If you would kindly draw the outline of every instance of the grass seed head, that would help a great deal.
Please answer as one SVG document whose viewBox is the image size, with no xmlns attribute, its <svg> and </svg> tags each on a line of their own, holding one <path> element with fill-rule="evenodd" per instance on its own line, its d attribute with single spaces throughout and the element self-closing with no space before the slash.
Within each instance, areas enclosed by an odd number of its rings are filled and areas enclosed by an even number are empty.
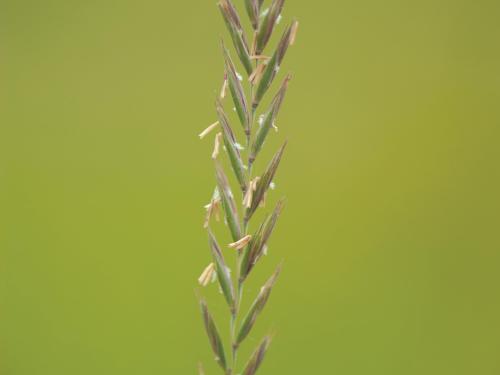
<svg viewBox="0 0 500 375">
<path fill-rule="evenodd" d="M 286 142 L 274 156 L 262 174 L 254 177 L 252 167 L 263 146 L 271 128 L 277 130 L 276 120 L 287 90 L 290 76 L 286 77 L 266 112 L 256 117 L 257 108 L 275 80 L 289 46 L 294 44 L 299 22 L 293 21 L 286 29 L 273 52 L 268 56 L 264 52 L 281 17 L 284 0 L 271 0 L 268 8 L 261 12 L 265 0 L 243 0 L 252 28 L 252 42 L 250 49 L 240 18 L 232 0 L 218 0 L 218 5 L 240 62 L 248 75 L 249 85 L 238 72 L 227 48 L 222 44 L 224 63 L 224 80 L 215 105 L 219 120 L 200 133 L 198 137 L 203 138 L 220 126 L 216 133 L 212 156 L 216 172 L 216 188 L 209 204 L 205 206 L 207 210 L 204 225 L 208 232 L 209 246 L 213 260 L 203 271 L 197 281 L 204 287 L 211 281 L 217 280 L 221 291 L 229 307 L 231 318 L 231 365 L 227 360 L 219 332 L 204 300 L 200 301 L 204 324 L 216 360 L 227 375 L 254 375 L 261 365 L 271 340 L 270 336 L 265 336 L 241 372 L 237 370 L 236 359 L 239 346 L 248 335 L 267 303 L 280 271 L 281 265 L 262 287 L 243 319 L 238 316 L 243 284 L 256 263 L 267 253 L 267 246 L 283 207 L 283 200 L 279 201 L 272 213 L 268 214 L 253 235 L 247 234 L 250 220 L 257 209 L 265 206 L 268 189 L 273 189 L 273 181 L 285 148 Z M 224 211 L 224 222 L 229 229 L 233 241 L 227 245 L 237 251 L 236 276 L 234 282 L 222 251 L 209 226 L 213 217 L 218 221 L 220 209 Z M 245 134 L 247 150 L 239 143 L 223 107 L 222 101 L 227 95 L 229 89 L 234 108 Z M 228 178 L 218 159 L 226 154 L 242 193 L 242 222 Z M 258 123 L 258 130 L 253 134 L 253 123 Z M 199 364 L 199 375 L 204 375 L 204 369 Z M 251 96 L 246 97 L 245 83 Z M 227 153 L 220 153 L 221 145 Z"/>
</svg>

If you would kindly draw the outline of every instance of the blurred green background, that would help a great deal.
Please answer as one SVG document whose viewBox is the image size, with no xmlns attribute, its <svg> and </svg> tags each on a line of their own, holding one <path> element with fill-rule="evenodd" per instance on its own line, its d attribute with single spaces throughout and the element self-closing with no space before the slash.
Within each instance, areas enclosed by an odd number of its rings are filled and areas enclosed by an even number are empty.
<svg viewBox="0 0 500 375">
<path fill-rule="evenodd" d="M 241 352 L 246 355 L 269 328 L 277 334 L 260 374 L 500 374 L 500 195 L 500 3 L 496 1 L 287 1 L 285 19 L 297 16 L 301 23 L 297 45 L 290 50 L 282 70 L 295 75 L 279 120 L 280 132 L 267 142 L 260 167 L 285 137 L 290 141 L 270 201 L 284 194 L 289 202 L 270 245 L 270 255 L 256 270 L 246 290 L 248 302 L 279 260 L 285 259 L 285 269 L 265 313 Z M 200 142 L 196 135 L 215 119 L 213 101 L 223 76 L 218 37 L 227 35 L 214 1 L 68 1 L 0 1 L 0 371 L 1 375 L 195 374 L 198 360 L 204 361 L 208 374 L 217 374 L 202 326 L 195 296 L 196 279 L 210 258 L 201 221 L 215 183 L 210 156 L 213 137 Z M 225 327 L 225 304 L 213 286 L 206 291 L 220 325 Z"/>
</svg>

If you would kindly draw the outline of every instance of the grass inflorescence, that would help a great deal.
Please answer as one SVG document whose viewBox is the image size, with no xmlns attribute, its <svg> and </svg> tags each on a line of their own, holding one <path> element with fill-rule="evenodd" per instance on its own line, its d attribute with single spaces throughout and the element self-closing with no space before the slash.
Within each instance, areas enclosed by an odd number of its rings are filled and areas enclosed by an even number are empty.
<svg viewBox="0 0 500 375">
<path fill-rule="evenodd" d="M 237 356 L 239 348 L 251 332 L 267 302 L 281 270 L 281 264 L 263 286 L 246 313 L 240 312 L 243 287 L 252 270 L 267 252 L 268 243 L 284 204 L 284 199 L 279 200 L 274 209 L 266 215 L 263 222 L 257 225 L 254 233 L 249 233 L 251 219 L 257 210 L 263 206 L 285 150 L 286 141 L 277 151 L 264 170 L 259 175 L 253 170 L 254 163 L 273 128 L 277 129 L 275 124 L 291 78 L 288 73 L 267 108 L 262 110 L 262 115 L 256 116 L 263 99 L 273 85 L 289 46 L 294 44 L 299 22 L 293 21 L 285 28 L 277 46 L 266 55 L 273 32 L 278 29 L 285 0 L 271 0 L 268 5 L 262 0 L 244 0 L 244 7 L 249 18 L 250 32 L 248 38 L 237 9 L 231 0 L 220 0 L 218 6 L 228 30 L 237 59 L 233 60 L 231 51 L 222 40 L 221 46 L 224 65 L 224 80 L 219 96 L 215 102 L 217 120 L 199 134 L 200 140 L 214 132 L 214 148 L 211 156 L 215 165 L 215 189 L 207 209 L 204 226 L 207 230 L 212 261 L 203 271 L 198 280 L 203 287 L 216 280 L 229 309 L 230 321 L 230 338 L 225 342 L 204 298 L 200 300 L 204 324 L 215 359 L 226 375 L 254 375 L 260 367 L 271 341 L 271 336 L 264 337 L 244 366 L 238 370 Z M 213 221 L 219 221 L 222 215 L 233 240 L 221 247 L 212 230 Z M 234 107 L 240 125 L 235 128 L 231 123 L 224 106 L 228 91 L 233 101 L 225 104 Z M 219 160 L 225 153 L 236 183 L 233 188 L 226 172 Z M 225 259 L 233 257 L 228 252 L 236 253 L 236 263 L 231 268 Z M 245 148 L 238 140 L 238 133 L 244 140 Z M 246 80 L 238 71 L 239 66 L 246 75 Z M 204 374 L 203 366 L 199 364 L 199 373 Z"/>
</svg>

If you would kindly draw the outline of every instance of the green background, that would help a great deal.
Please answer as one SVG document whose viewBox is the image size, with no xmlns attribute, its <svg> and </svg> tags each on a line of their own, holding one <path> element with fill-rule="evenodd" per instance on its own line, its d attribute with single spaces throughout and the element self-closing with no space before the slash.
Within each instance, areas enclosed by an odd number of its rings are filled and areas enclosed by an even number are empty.
<svg viewBox="0 0 500 375">
<path fill-rule="evenodd" d="M 270 201 L 284 194 L 289 202 L 271 242 L 269 255 L 257 268 L 246 289 L 247 302 L 282 258 L 285 268 L 267 308 L 241 352 L 245 356 L 269 328 L 276 335 L 261 374 L 500 374 L 500 197 L 500 3 L 496 1 L 345 1 L 289 1 L 283 17 L 297 16 L 301 23 L 297 45 L 290 50 L 281 73 L 290 70 L 295 75 L 278 122 L 281 131 L 270 135 L 259 169 L 285 137 L 290 141 Z M 204 362 L 208 374 L 218 374 L 204 334 L 195 297 L 196 279 L 209 260 L 202 215 L 215 183 L 210 154 L 212 137 L 200 142 L 196 135 L 216 118 L 212 103 L 223 78 L 218 37 L 227 35 L 214 1 L 73 1 L 63 0 L 27 1 L 1 0 L 0 5 L 0 367 L 1 375 L 195 374 L 198 360 Z M 225 304 L 213 285 L 205 291 L 220 325 L 226 328 Z"/>
</svg>

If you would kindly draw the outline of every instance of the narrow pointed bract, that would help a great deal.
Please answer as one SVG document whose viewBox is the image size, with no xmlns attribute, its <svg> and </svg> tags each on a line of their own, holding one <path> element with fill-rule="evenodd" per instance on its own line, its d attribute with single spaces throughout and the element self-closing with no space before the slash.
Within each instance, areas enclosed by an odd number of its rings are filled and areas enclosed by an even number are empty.
<svg viewBox="0 0 500 375">
<path fill-rule="evenodd" d="M 284 205 L 284 198 L 278 201 L 272 214 L 268 220 L 264 224 L 264 228 L 260 245 L 260 247 L 257 252 L 257 256 L 256 261 L 260 257 L 263 252 L 263 248 L 267 245 L 269 239 L 276 225 L 278 219 L 283 209 Z"/>
<path fill-rule="evenodd" d="M 282 103 L 284 99 L 291 76 L 287 75 L 280 89 L 274 98 L 271 104 L 270 108 L 264 116 L 262 120 L 262 126 L 259 128 L 252 146 L 251 154 L 249 159 L 251 163 L 253 163 L 265 140 L 267 136 L 270 129 L 275 126 L 275 122 Z"/>
<path fill-rule="evenodd" d="M 257 36 L 256 49 L 256 53 L 258 54 L 262 53 L 268 42 L 272 34 L 277 21 L 281 14 L 284 4 L 284 0 L 273 0 L 265 16 L 260 25 Z"/>
<path fill-rule="evenodd" d="M 263 232 L 264 228 L 265 222 L 260 224 L 258 229 L 253 235 L 251 240 L 248 245 L 244 251 L 240 261 L 239 268 L 239 282 L 242 283 L 245 281 L 249 274 L 255 264 L 255 254 L 261 242 Z"/>
<path fill-rule="evenodd" d="M 223 370 L 227 371 L 227 365 L 226 358 L 224 350 L 224 346 L 220 335 L 212 316 L 209 311 L 205 300 L 202 299 L 200 302 L 205 329 L 207 333 L 209 340 L 210 344 L 215 355 L 215 359 L 217 363 L 221 366 Z"/>
<path fill-rule="evenodd" d="M 245 280 L 257 262 L 266 251 L 268 242 L 277 222 L 279 215 L 280 215 L 284 205 L 284 200 L 282 199 L 277 204 L 272 214 L 266 217 L 266 218 L 257 231 L 252 237 L 252 239 L 244 251 L 240 264 L 240 282 Z"/>
<path fill-rule="evenodd" d="M 223 131 L 224 144 L 230 160 L 231 165 L 242 190 L 242 191 L 246 191 L 246 186 L 245 171 L 240 152 L 237 147 L 238 143 L 237 142 L 233 131 L 230 125 L 227 117 L 222 107 L 222 104 L 217 100 L 216 104 L 216 108 L 221 126 Z"/>
<path fill-rule="evenodd" d="M 279 266 L 274 273 L 264 285 L 261 289 L 258 295 L 241 323 L 241 327 L 238 333 L 236 343 L 239 345 L 247 337 L 255 323 L 257 318 L 264 308 L 271 294 L 272 289 L 275 284 L 281 270 L 281 266 Z"/>
<path fill-rule="evenodd" d="M 228 304 L 231 310 L 233 310 L 235 301 L 234 294 L 234 290 L 230 274 L 222 253 L 218 244 L 213 234 L 209 231 L 209 243 L 212 254 L 214 261 L 217 274 L 217 278 L 219 282 L 221 289 Z"/>
<path fill-rule="evenodd" d="M 274 177 L 280 163 L 284 150 L 286 146 L 286 141 L 275 155 L 269 164 L 265 172 L 261 177 L 257 184 L 256 190 L 254 194 L 254 198 L 250 208 L 246 211 L 246 221 L 248 221 L 259 206 L 259 205 L 264 198 L 267 191 Z"/>
<path fill-rule="evenodd" d="M 228 79 L 228 84 L 238 116 L 246 134 L 248 138 L 250 134 L 250 115 L 249 108 L 246 97 L 237 72 L 228 51 L 223 43 L 222 46 L 225 62 L 226 71 Z"/>
<path fill-rule="evenodd" d="M 240 59 L 249 76 L 252 73 L 253 69 L 250 56 L 248 44 L 237 12 L 234 6 L 230 0 L 221 0 L 218 4 L 231 37 L 235 48 Z"/>
<path fill-rule="evenodd" d="M 246 365 L 242 375 L 254 375 L 257 371 L 261 365 L 263 361 L 268 349 L 271 342 L 271 336 L 266 336 L 259 345 L 250 358 L 250 359 Z"/>
<path fill-rule="evenodd" d="M 296 30 L 296 22 L 298 21 L 293 21 L 291 25 L 287 28 L 282 37 L 273 55 L 267 64 L 267 65 L 258 84 L 256 92 L 253 101 L 252 105 L 254 109 L 257 108 L 265 93 L 268 89 L 279 71 L 283 60 L 285 55 L 294 35 L 291 31 Z"/>
<path fill-rule="evenodd" d="M 216 162 L 216 175 L 218 190 L 221 198 L 221 202 L 224 210 L 226 219 L 234 241 L 240 240 L 241 236 L 241 230 L 239 221 L 239 217 L 235 202 L 234 197 L 232 192 L 227 178 L 221 166 Z"/>
<path fill-rule="evenodd" d="M 253 29 L 256 30 L 258 29 L 259 25 L 260 1 L 261 0 L 245 0 L 245 6 L 252 25 Z"/>
</svg>

